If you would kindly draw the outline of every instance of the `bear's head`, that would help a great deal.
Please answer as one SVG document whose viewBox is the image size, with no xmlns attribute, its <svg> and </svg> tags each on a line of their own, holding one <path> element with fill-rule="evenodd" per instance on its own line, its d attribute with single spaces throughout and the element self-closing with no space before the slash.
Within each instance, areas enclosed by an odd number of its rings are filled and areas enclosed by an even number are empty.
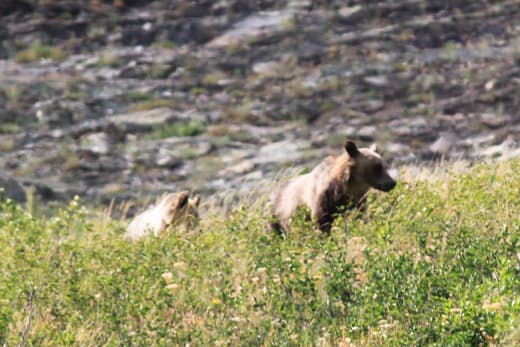
<svg viewBox="0 0 520 347">
<path fill-rule="evenodd" d="M 377 153 L 377 147 L 375 144 L 368 148 L 358 148 L 354 142 L 350 141 L 346 141 L 345 148 L 352 161 L 352 168 L 356 175 L 355 180 L 361 180 L 369 186 L 379 190 L 387 192 L 393 189 L 397 182 L 391 177 L 387 171 L 386 165 L 380 154 Z"/>
<path fill-rule="evenodd" d="M 172 193 L 165 196 L 158 205 L 165 211 L 163 219 L 164 224 L 169 227 L 174 227 L 181 224 L 185 224 L 186 228 L 189 229 L 195 227 L 198 223 L 199 217 L 198 210 L 198 206 L 200 202 L 200 196 L 198 195 L 190 199 L 188 192 L 183 191 L 179 193 Z"/>
</svg>

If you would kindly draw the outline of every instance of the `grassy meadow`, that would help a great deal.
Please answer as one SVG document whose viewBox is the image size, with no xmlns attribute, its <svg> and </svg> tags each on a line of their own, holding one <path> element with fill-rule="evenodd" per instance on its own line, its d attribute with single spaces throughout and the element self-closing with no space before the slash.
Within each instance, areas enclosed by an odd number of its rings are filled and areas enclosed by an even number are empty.
<svg viewBox="0 0 520 347">
<path fill-rule="evenodd" d="M 94 212 L 75 199 L 67 207 L 48 216 L 33 214 L 9 201 L 0 204 L 0 346 L 345 346 L 520 346 L 520 161 L 481 164 L 462 172 L 444 174 L 444 178 L 403 181 L 389 194 L 373 193 L 364 215 L 353 212 L 338 218 L 330 237 L 323 237 L 303 218 L 297 218 L 285 240 L 265 231 L 268 219 L 265 207 L 237 206 L 229 217 L 204 216 L 199 230 L 182 233 L 173 231 L 160 238 L 146 238 L 133 243 L 123 239 L 125 224 Z"/>
</svg>

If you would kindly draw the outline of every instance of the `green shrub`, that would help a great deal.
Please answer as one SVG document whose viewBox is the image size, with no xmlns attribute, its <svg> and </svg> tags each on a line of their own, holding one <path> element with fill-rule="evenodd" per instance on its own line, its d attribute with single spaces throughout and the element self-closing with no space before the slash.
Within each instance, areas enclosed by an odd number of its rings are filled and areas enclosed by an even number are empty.
<svg viewBox="0 0 520 347">
<path fill-rule="evenodd" d="M 520 184 L 515 175 L 520 169 L 518 161 L 505 164 L 475 167 L 465 174 L 454 174 L 444 181 L 403 182 L 389 194 L 372 194 L 365 214 L 351 213 L 338 218 L 330 238 L 321 236 L 303 216 L 297 217 L 285 240 L 264 230 L 269 218 L 262 209 L 239 207 L 226 219 L 207 217 L 202 231 L 171 232 L 160 238 L 147 238 L 131 243 L 122 237 L 124 224 L 96 217 L 76 200 L 49 218 L 33 216 L 10 201 L 0 204 L 0 270 L 0 344 L 18 345 L 28 316 L 28 304 L 33 293 L 35 310 L 27 336 L 27 346 L 117 346 L 122 345 L 151 346 L 180 345 L 284 346 L 337 345 L 375 346 L 518 346 L 520 319 L 520 219 Z"/>
<path fill-rule="evenodd" d="M 40 43 L 34 43 L 28 48 L 24 50 L 20 51 L 16 54 L 15 59 L 19 62 L 26 63 L 36 61 L 42 59 L 49 59 L 57 61 L 60 61 L 66 58 L 67 54 L 61 48 L 48 46 Z"/>
<path fill-rule="evenodd" d="M 196 136 L 201 134 L 206 131 L 206 126 L 200 121 L 192 120 L 186 122 L 180 121 L 168 124 L 164 124 L 160 125 L 154 127 L 152 131 L 148 137 L 151 139 L 162 139 L 171 137 L 190 136 Z"/>
<path fill-rule="evenodd" d="M 131 102 L 139 102 L 152 100 L 154 96 L 152 92 L 145 92 L 135 91 L 126 95 L 125 98 L 126 99 Z"/>
</svg>

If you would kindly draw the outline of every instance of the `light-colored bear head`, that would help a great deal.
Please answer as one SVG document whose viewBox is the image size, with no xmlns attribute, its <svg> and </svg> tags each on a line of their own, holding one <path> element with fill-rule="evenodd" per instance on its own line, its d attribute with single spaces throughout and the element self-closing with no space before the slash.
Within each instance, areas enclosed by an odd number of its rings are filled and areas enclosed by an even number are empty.
<svg viewBox="0 0 520 347">
<path fill-rule="evenodd" d="M 186 231 L 195 228 L 198 224 L 199 219 L 198 210 L 198 206 L 200 202 L 200 196 L 196 195 L 193 199 L 189 199 L 189 193 L 184 191 L 179 193 L 170 193 L 159 199 L 155 205 L 135 216 L 127 228 L 125 236 L 130 239 L 136 240 L 146 235 L 151 234 L 159 236 L 165 232 L 169 228 L 178 228 L 182 226 Z"/>
<path fill-rule="evenodd" d="M 198 208 L 200 201 L 200 196 L 198 195 L 190 199 L 188 192 L 184 191 L 179 193 L 171 193 L 162 198 L 157 207 L 157 209 L 164 211 L 163 222 L 166 228 L 171 227 L 175 227 L 184 223 L 186 229 L 191 229 L 197 225 L 199 219 Z"/>
<path fill-rule="evenodd" d="M 351 167 L 356 173 L 355 177 L 357 180 L 361 180 L 369 186 L 378 190 L 387 192 L 393 189 L 397 182 L 391 177 L 387 171 L 386 165 L 380 154 L 377 153 L 377 145 L 373 145 L 369 148 L 358 148 L 354 142 L 350 141 L 346 141 L 345 148 L 352 161 L 352 165 Z"/>
</svg>

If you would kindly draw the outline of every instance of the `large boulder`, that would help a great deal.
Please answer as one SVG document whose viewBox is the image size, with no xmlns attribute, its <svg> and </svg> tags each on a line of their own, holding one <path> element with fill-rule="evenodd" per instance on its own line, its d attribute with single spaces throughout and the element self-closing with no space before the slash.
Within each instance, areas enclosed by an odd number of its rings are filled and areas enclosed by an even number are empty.
<svg viewBox="0 0 520 347">
<path fill-rule="evenodd" d="M 27 196 L 25 191 L 23 187 L 14 179 L 6 174 L 0 173 L 0 198 L 9 198 L 17 202 L 23 203 L 27 201 Z"/>
</svg>

